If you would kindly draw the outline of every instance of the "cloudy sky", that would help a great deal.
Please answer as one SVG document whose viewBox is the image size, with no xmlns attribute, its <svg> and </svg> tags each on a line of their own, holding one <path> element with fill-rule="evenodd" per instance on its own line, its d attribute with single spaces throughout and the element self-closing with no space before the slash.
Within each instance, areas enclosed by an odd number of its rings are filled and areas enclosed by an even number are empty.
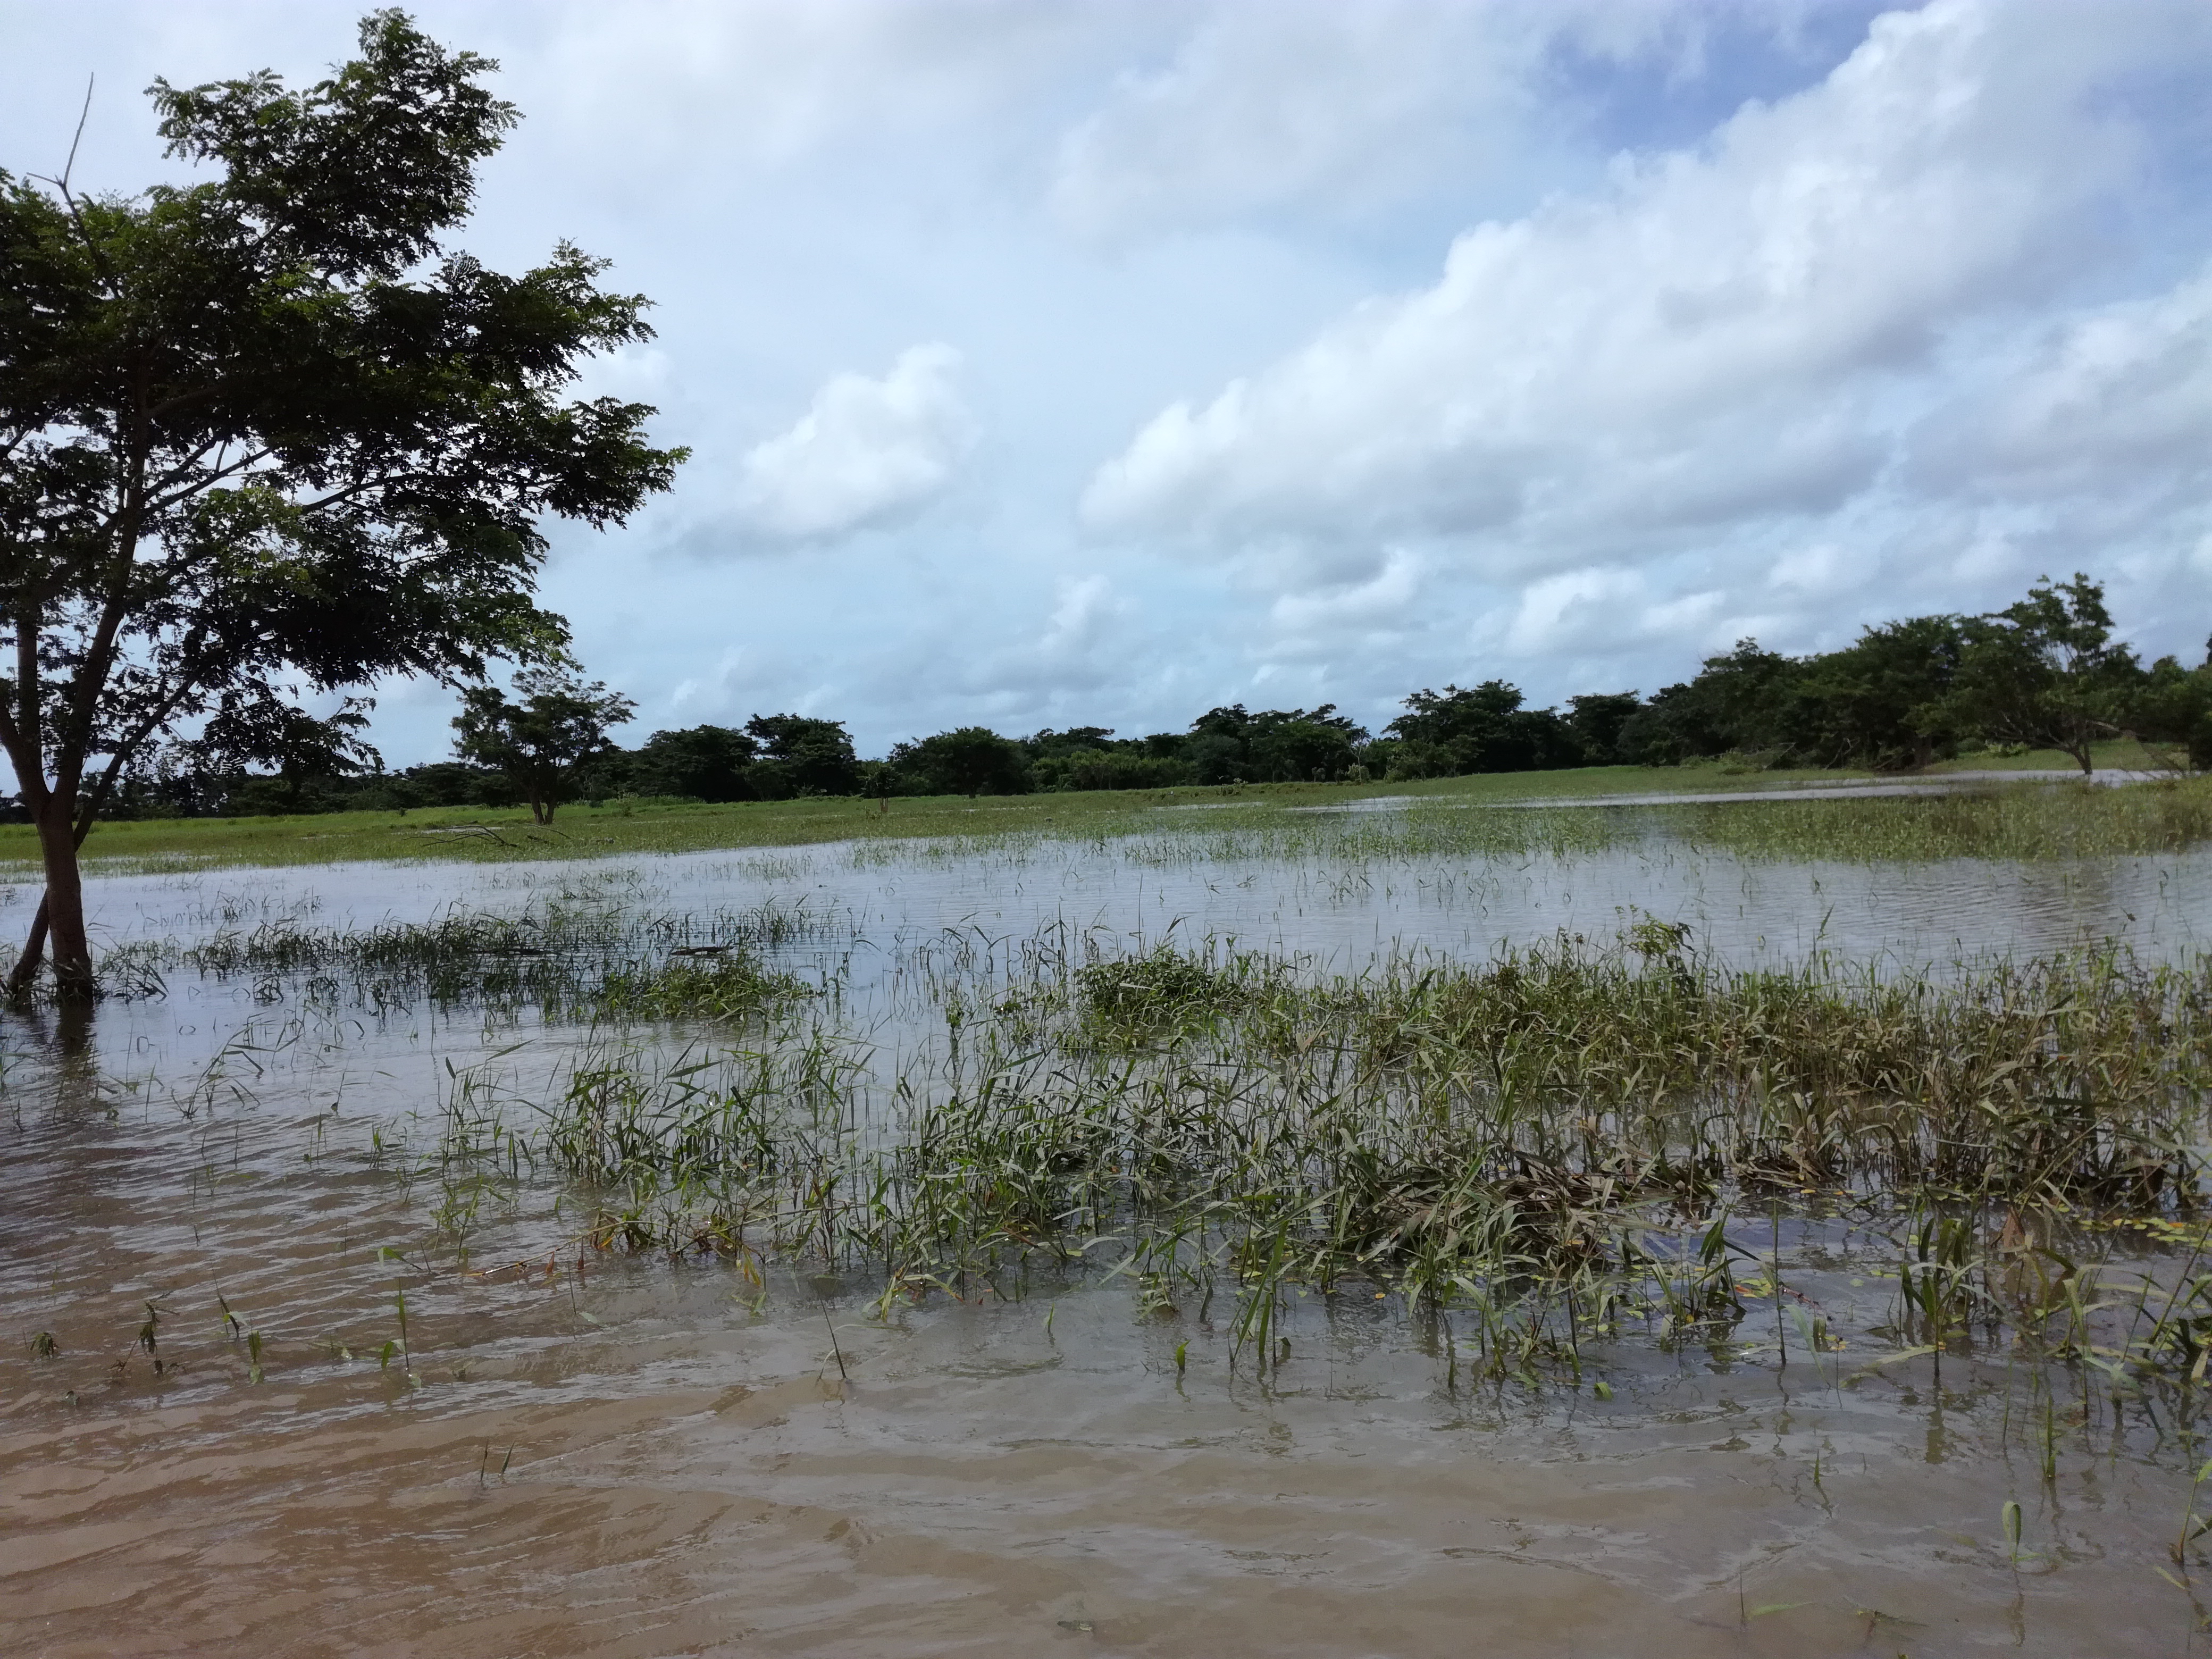
<svg viewBox="0 0 2212 1659">
<path fill-rule="evenodd" d="M 571 619 L 586 665 L 640 701 L 631 733 L 787 709 L 847 720 L 864 752 L 951 725 L 1178 729 L 1211 704 L 1337 705 L 1378 726 L 1408 689 L 1504 676 L 1539 699 L 1666 684 L 1744 634 L 1791 652 L 1838 646 L 1869 621 L 2006 603 L 2041 572 L 2092 571 L 2141 647 L 2199 659 L 2212 620 L 2212 9 L 2199 0 L 1939 0 L 1921 8 L 1726 0 L 775 0 L 770 3 L 425 3 L 413 9 L 434 34 L 500 58 L 499 90 L 525 112 L 461 243 L 510 268 L 572 238 L 658 302 L 654 344 L 594 366 L 586 386 L 657 404 L 659 438 L 695 447 L 675 491 L 619 532 L 556 529 L 544 597 Z M 142 87 L 270 68 L 309 78 L 352 48 L 353 5 L 0 1 L 0 167 L 56 170 L 94 76 L 79 182 L 130 191 L 165 175 Z M 384 690 L 378 733 L 394 764 L 442 754 L 447 707 L 434 689 Z"/>
</svg>

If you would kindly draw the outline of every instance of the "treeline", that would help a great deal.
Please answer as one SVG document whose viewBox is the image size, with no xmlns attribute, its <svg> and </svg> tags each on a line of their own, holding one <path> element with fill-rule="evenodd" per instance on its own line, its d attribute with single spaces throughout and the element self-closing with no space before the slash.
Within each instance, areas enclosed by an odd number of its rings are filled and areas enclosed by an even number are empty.
<svg viewBox="0 0 2212 1659">
<path fill-rule="evenodd" d="M 1984 616 L 1930 615 L 1869 627 L 1845 649 L 1791 658 L 1747 641 L 1646 698 L 1633 690 L 1572 696 L 1563 708 L 1529 708 L 1519 689 L 1499 679 L 1413 692 L 1382 732 L 1372 734 L 1333 707 L 1252 711 L 1239 704 L 1208 709 L 1183 731 L 1120 738 L 1110 728 L 1084 726 L 1012 738 L 975 726 L 900 744 L 881 758 L 861 759 L 842 721 L 787 714 L 654 732 L 633 750 L 607 741 L 604 729 L 627 718 L 629 702 L 603 687 L 538 677 L 519 705 L 490 689 L 471 692 L 455 760 L 385 772 L 360 736 L 364 713 L 352 704 L 329 720 L 294 714 L 232 732 L 220 721 L 122 789 L 116 816 L 204 816 L 519 804 L 645 797 L 732 802 L 827 796 L 978 795 L 1310 781 L 1394 781 L 1609 764 L 1664 765 L 1722 758 L 1747 766 L 1911 768 L 1970 751 L 2060 749 L 2088 770 L 2093 743 L 2126 734 L 2168 747 L 2173 763 L 2212 769 L 2212 659 L 2189 668 L 2170 656 L 2145 666 L 2112 633 L 2100 586 L 2079 574 L 2071 582 L 2039 584 L 2018 604 Z"/>
</svg>

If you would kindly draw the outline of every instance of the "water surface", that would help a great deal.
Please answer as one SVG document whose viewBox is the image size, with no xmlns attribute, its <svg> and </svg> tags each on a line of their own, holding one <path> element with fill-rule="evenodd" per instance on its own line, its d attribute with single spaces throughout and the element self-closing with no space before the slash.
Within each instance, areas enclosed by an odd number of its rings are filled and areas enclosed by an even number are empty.
<svg viewBox="0 0 2212 1659">
<path fill-rule="evenodd" d="M 1631 1334 L 1587 1358 L 1610 1392 L 1459 1376 L 1443 1328 L 1364 1292 L 1298 1303 L 1275 1370 L 1233 1370 L 1219 1310 L 1143 1309 L 1125 1281 L 1046 1278 L 872 1316 L 870 1286 L 789 1264 L 626 1257 L 585 1246 L 577 1195 L 525 1179 L 458 1218 L 429 1154 L 465 1077 L 526 1102 L 597 1035 L 362 989 L 177 973 L 162 996 L 105 1004 L 86 1030 L 4 1015 L 0 1125 L 0 1650 L 30 1653 L 835 1654 L 2184 1654 L 2205 1639 L 2194 1592 L 2160 1576 L 2204 1448 L 2196 1424 L 2080 1375 L 2029 1376 L 2001 1354 L 1887 1357 L 1885 1247 L 1844 1223 L 1792 1222 L 1784 1243 L 1793 1292 L 1852 1337 L 1848 1352 L 1808 1354 L 1778 1311 L 1711 1344 L 1668 1350 Z M 1775 863 L 1697 853 L 1656 833 L 1596 854 L 1482 860 L 1205 857 L 1187 837 L 973 848 L 856 846 L 557 865 L 368 866 L 96 879 L 95 924 L 108 945 L 277 924 L 331 928 L 560 903 L 706 915 L 775 902 L 817 920 L 783 957 L 841 993 L 817 1014 L 872 1048 L 884 1078 L 944 1034 L 928 966 L 957 945 L 970 973 L 1000 972 L 1042 928 L 1109 951 L 1214 935 L 1346 972 L 1396 952 L 1479 957 L 1568 932 L 1605 939 L 1639 915 L 1685 923 L 1723 961 L 1793 961 L 1815 951 L 1904 966 L 2115 939 L 2153 959 L 2203 949 L 2212 863 L 2204 854 L 2059 865 Z M 620 1035 L 671 1051 L 733 1038 L 692 1030 Z M 2052 1479 L 2023 1449 L 2029 1420 L 2048 1424 Z M 0 901 L 0 931 L 22 928 L 34 893 Z M 2023 1505 L 2021 1553 L 2002 1537 L 2005 1503 Z"/>
</svg>

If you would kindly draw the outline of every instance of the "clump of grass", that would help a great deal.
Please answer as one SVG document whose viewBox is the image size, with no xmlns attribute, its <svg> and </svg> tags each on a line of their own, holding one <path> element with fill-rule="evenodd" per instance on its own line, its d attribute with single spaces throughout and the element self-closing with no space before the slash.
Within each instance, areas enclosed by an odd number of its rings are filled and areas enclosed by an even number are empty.
<svg viewBox="0 0 2212 1659">
<path fill-rule="evenodd" d="M 733 1019 L 753 1014 L 776 1004 L 815 994 L 814 988 L 793 975 L 770 970 L 752 955 L 729 951 L 708 957 L 679 957 L 659 966 L 617 968 L 584 1001 L 597 1015 L 618 1020 Z"/>
<path fill-rule="evenodd" d="M 1077 1003 L 1098 1032 L 1124 1040 L 1136 1040 L 1197 1029 L 1243 1004 L 1250 994 L 1249 957 L 1218 963 L 1210 955 L 1196 956 L 1164 946 L 1144 955 L 1091 963 L 1074 971 Z"/>
<path fill-rule="evenodd" d="M 1037 951 L 1030 981 L 975 997 L 958 1044 L 912 1063 L 889 1099 L 868 1103 L 862 1060 L 824 1035 L 654 1073 L 626 1061 L 576 1071 L 532 1144 L 599 1194 L 592 1237 L 607 1248 L 799 1252 L 880 1273 L 886 1297 L 1003 1285 L 1033 1267 L 1133 1273 L 1152 1310 L 1232 1296 L 1238 1349 L 1270 1364 L 1285 1294 L 1369 1284 L 1471 1331 L 1465 1362 L 1479 1376 L 1582 1375 L 1583 1346 L 1643 1320 L 1665 1340 L 1703 1340 L 1743 1318 L 1748 1293 L 1781 1310 L 1779 1217 L 1785 1206 L 1843 1203 L 1895 1227 L 1898 1339 L 1938 1350 L 2008 1329 L 2014 1339 L 2193 1386 L 2212 1347 L 2212 1272 L 2152 1270 L 2125 1328 L 2084 1264 L 2112 1217 L 2199 1247 L 2207 1240 L 2203 1099 L 2212 1066 L 2212 963 L 2147 967 L 2118 951 L 1964 964 L 1950 974 L 1882 977 L 1817 961 L 1788 971 L 1716 968 L 1679 929 L 1652 924 L 1603 949 L 1570 938 L 1478 964 L 1402 961 L 1360 975 L 1316 976 L 1277 957 L 1164 951 L 1082 965 Z M 1775 1217 L 1776 1248 L 1753 1285 L 1727 1216 L 1748 1211 Z"/>
<path fill-rule="evenodd" d="M 196 945 L 142 945 L 114 954 L 125 976 L 159 990 L 161 967 L 185 967 L 219 980 L 246 978 L 266 984 L 272 997 L 292 980 L 335 993 L 349 985 L 356 997 L 379 1006 L 423 996 L 436 1006 L 535 1006 L 556 1018 L 675 1018 L 731 1017 L 807 991 L 801 981 L 764 967 L 762 955 L 770 950 L 837 935 L 842 926 L 835 917 L 810 912 L 803 902 L 708 915 L 635 913 L 616 903 L 550 903 L 510 916 L 455 908 L 422 923 L 387 923 L 363 930 L 304 927 L 289 918 L 217 933 Z"/>
<path fill-rule="evenodd" d="M 1261 804 L 1206 815 L 1174 836 L 1149 837 L 1128 846 L 1128 856 L 1148 863 L 1185 864 L 1224 860 L 1321 860 L 1340 872 L 1372 864 L 1443 859 L 1579 858 L 1620 849 L 1668 846 L 1754 860 L 1911 862 L 1963 858 L 2043 860 L 2172 854 L 2212 844 L 2212 779 L 2190 777 L 2110 788 L 2069 781 L 2004 784 L 1938 795 L 1823 799 L 1814 796 L 1613 806 L 1523 804 L 1492 811 L 1484 799 L 1438 793 L 1413 799 L 1402 811 L 1350 814 L 1286 811 Z M 1687 789 L 1711 781 L 1701 777 L 1670 786 Z"/>
</svg>

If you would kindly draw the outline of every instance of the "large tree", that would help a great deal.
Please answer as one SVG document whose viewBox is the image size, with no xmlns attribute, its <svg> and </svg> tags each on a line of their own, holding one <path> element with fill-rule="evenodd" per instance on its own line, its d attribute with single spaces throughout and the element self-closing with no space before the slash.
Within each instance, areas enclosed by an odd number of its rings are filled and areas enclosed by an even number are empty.
<svg viewBox="0 0 2212 1659">
<path fill-rule="evenodd" d="M 892 769 L 913 780 L 924 793 L 937 794 L 1026 794 L 1033 787 L 1027 757 L 1020 744 L 984 727 L 972 726 L 938 733 L 915 742 L 896 744 L 888 759 Z"/>
<path fill-rule="evenodd" d="M 1964 647 L 1948 691 L 1933 712 L 1991 740 L 2063 750 L 2088 775 L 2093 770 L 2093 743 L 2119 735 L 2132 723 L 2145 676 L 2132 650 L 2114 638 L 2101 584 L 2078 572 L 2070 581 L 2053 583 L 2047 576 L 2013 606 L 1964 622 Z"/>
<path fill-rule="evenodd" d="M 441 242 L 471 209 L 477 170 L 518 118 L 480 84 L 496 65 L 428 40 L 401 12 L 381 11 L 362 22 L 359 56 L 312 88 L 291 91 L 270 71 L 187 89 L 157 82 L 151 92 L 171 154 L 215 175 L 128 197 L 86 195 L 68 179 L 0 177 L 0 738 L 41 841 L 57 988 L 67 997 L 94 994 L 76 850 L 125 769 L 161 734 L 232 699 L 271 696 L 281 681 L 325 690 L 408 674 L 452 683 L 481 679 L 491 658 L 549 661 L 566 641 L 565 624 L 532 603 L 549 514 L 605 526 L 667 484 L 684 453 L 648 446 L 644 405 L 562 395 L 589 355 L 647 337 L 641 297 L 600 291 L 601 263 L 564 244 L 539 268 L 506 276 Z M 16 967 L 19 987 L 36 966 L 40 927 Z"/>
<path fill-rule="evenodd" d="M 1827 767 L 1860 762 L 1887 769 L 1923 767 L 1956 744 L 1956 713 L 1947 704 L 1966 646 L 1966 625 L 1957 617 L 1938 613 L 1868 627 L 1850 647 L 1808 658 L 1780 709 L 1780 726 L 1794 755 Z"/>
<path fill-rule="evenodd" d="M 771 800 L 804 795 L 843 795 L 854 793 L 860 787 L 860 767 L 851 740 L 842 722 L 789 714 L 752 716 L 744 730 L 759 746 L 749 781 L 759 796 Z"/>
</svg>

